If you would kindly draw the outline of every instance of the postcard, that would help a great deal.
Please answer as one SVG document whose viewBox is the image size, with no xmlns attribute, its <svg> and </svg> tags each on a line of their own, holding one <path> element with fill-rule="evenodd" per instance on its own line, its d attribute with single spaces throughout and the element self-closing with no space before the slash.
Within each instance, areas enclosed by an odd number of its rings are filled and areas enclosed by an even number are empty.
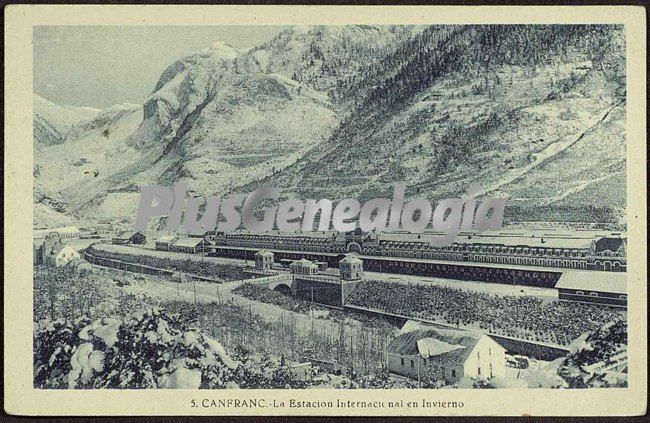
<svg viewBox="0 0 650 423">
<path fill-rule="evenodd" d="M 5 9 L 5 115 L 4 356 L 5 412 L 18 415 L 479 416 L 511 415 L 604 416 L 645 414 L 647 393 L 646 128 L 645 8 L 637 7 L 239 6 L 11 5 Z"/>
</svg>

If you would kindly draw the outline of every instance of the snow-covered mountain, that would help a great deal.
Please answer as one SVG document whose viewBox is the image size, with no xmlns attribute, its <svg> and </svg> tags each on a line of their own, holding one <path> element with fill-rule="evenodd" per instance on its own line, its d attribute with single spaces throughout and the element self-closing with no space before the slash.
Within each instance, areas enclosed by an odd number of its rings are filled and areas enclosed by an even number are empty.
<svg viewBox="0 0 650 423">
<path fill-rule="evenodd" d="M 34 144 L 34 170 L 35 200 L 37 204 L 51 204 L 55 202 L 59 205 L 54 211 L 78 217 L 86 217 L 83 204 L 79 202 L 85 197 L 104 197 L 110 185 L 98 182 L 112 179 L 112 175 L 119 172 L 126 166 L 139 161 L 144 153 L 126 143 L 126 139 L 137 129 L 142 120 L 142 109 L 140 105 L 125 104 L 113 106 L 100 112 L 92 119 L 82 124 L 73 126 L 59 144 L 51 145 Z M 131 213 L 133 205 L 123 204 L 114 214 L 108 213 L 104 216 L 97 216 L 104 219 L 113 219 Z M 35 221 L 42 212 L 44 220 L 51 213 L 35 207 Z M 37 200 L 43 196 L 54 200 L 46 202 Z"/>
<path fill-rule="evenodd" d="M 86 107 L 62 106 L 51 102 L 37 95 L 33 95 L 33 122 L 34 120 L 33 134 L 35 142 L 49 145 L 61 143 L 72 128 L 90 120 L 99 113 L 98 109 Z"/>
<path fill-rule="evenodd" d="M 57 124 L 55 134 L 42 124 L 44 113 L 35 111 L 35 176 L 39 194 L 67 214 L 85 218 L 133 220 L 141 185 L 185 181 L 197 196 L 246 192 L 261 184 L 281 187 L 285 192 L 313 198 L 369 197 L 388 194 L 394 182 L 406 182 L 410 193 L 435 199 L 459 194 L 474 180 L 494 195 L 508 195 L 512 219 L 521 220 L 570 220 L 571 215 L 609 222 L 619 220 L 625 205 L 625 70 L 623 29 L 612 26 L 429 26 L 331 26 L 290 28 L 259 47 L 240 50 L 222 42 L 190 54 L 170 64 L 142 106 L 116 106 L 68 126 Z"/>
<path fill-rule="evenodd" d="M 177 60 L 163 71 L 152 93 L 140 108 L 119 106 L 100 113 L 94 120 L 70 133 L 56 146 L 40 148 L 35 156 L 40 188 L 67 205 L 67 212 L 83 217 L 97 216 L 102 219 L 132 219 L 137 203 L 139 185 L 157 183 L 168 184 L 183 179 L 199 196 L 223 192 L 276 173 L 295 161 L 311 148 L 329 137 L 339 120 L 340 109 L 322 89 L 325 83 L 314 76 L 329 66 L 324 51 L 332 55 L 343 48 L 350 49 L 347 61 L 331 71 L 327 88 L 334 87 L 339 79 L 376 60 L 376 50 L 407 31 L 393 28 L 345 27 L 316 27 L 288 29 L 268 43 L 254 49 L 238 50 L 226 43 L 218 43 Z"/>
</svg>

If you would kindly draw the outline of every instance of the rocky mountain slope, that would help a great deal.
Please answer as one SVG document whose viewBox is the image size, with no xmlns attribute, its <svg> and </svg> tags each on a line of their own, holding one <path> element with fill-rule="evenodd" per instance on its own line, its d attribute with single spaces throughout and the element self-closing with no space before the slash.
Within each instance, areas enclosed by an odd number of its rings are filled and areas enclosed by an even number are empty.
<svg viewBox="0 0 650 423">
<path fill-rule="evenodd" d="M 61 143 L 68 134 L 74 127 L 90 120 L 99 113 L 99 110 L 91 108 L 68 106 L 61 106 L 51 102 L 37 95 L 33 95 L 33 135 L 36 142 L 48 145 Z"/>
<path fill-rule="evenodd" d="M 61 142 L 51 145 L 42 142 L 41 138 L 35 137 L 34 148 L 34 222 L 47 226 L 70 222 L 71 218 L 84 217 L 83 209 L 79 210 L 77 200 L 81 197 L 75 192 L 83 192 L 89 196 L 104 196 L 107 192 L 104 187 L 97 182 L 106 179 L 129 163 L 137 162 L 142 154 L 125 143 L 125 139 L 135 131 L 142 120 L 142 106 L 126 104 L 114 106 L 98 113 L 95 117 L 85 122 L 78 123 L 70 127 Z M 128 209 L 123 213 L 131 213 L 132 209 Z M 108 220 L 114 216 L 107 215 Z"/>
<path fill-rule="evenodd" d="M 330 139 L 282 173 L 250 185 L 245 190 L 261 185 L 280 186 L 302 197 L 344 198 L 352 195 L 368 198 L 390 194 L 392 182 L 405 181 L 410 189 L 409 195 L 423 195 L 431 199 L 460 195 L 471 182 L 477 182 L 492 196 L 509 196 L 509 218 L 515 220 L 602 221 L 621 221 L 625 202 L 625 70 L 623 34 L 620 28 L 583 26 L 558 28 L 546 27 L 463 26 L 459 27 L 431 27 L 353 81 L 346 90 L 356 94 L 355 106 Z"/>
<path fill-rule="evenodd" d="M 54 135 L 41 124 L 41 113 L 35 113 L 35 180 L 41 204 L 58 204 L 64 214 L 85 218 L 133 220 L 141 184 L 168 184 L 183 179 L 198 196 L 247 192 L 260 185 L 276 186 L 301 197 L 338 199 L 350 196 L 365 198 L 389 194 L 394 182 L 406 182 L 409 195 L 421 195 L 433 200 L 462 193 L 470 182 L 479 182 L 490 195 L 509 195 L 507 211 L 511 220 L 540 220 L 621 222 L 625 203 L 625 70 L 623 30 L 613 26 L 460 26 L 392 27 L 347 26 L 341 27 L 295 27 L 256 48 L 240 50 L 221 42 L 177 60 L 164 70 L 150 97 L 140 106 L 116 106 L 69 128 L 61 126 Z"/>
<path fill-rule="evenodd" d="M 139 186 L 146 184 L 168 184 L 183 179 L 199 196 L 221 193 L 277 172 L 295 161 L 309 149 L 328 137 L 337 125 L 340 108 L 327 93 L 342 79 L 375 61 L 378 49 L 389 51 L 397 38 L 418 28 L 325 27 L 299 28 L 284 31 L 268 43 L 253 49 L 238 50 L 224 43 L 216 43 L 206 49 L 192 53 L 171 64 L 162 74 L 152 93 L 141 107 L 127 106 L 127 113 L 109 109 L 91 123 L 67 135 L 62 142 L 50 147 L 37 140 L 36 168 L 37 186 L 60 204 L 65 204 L 67 212 L 83 218 L 116 219 L 132 220 L 137 205 Z M 329 71 L 328 78 L 315 78 Z M 103 161 L 93 153 L 106 155 Z M 335 57 L 340 61 L 333 67 Z"/>
</svg>

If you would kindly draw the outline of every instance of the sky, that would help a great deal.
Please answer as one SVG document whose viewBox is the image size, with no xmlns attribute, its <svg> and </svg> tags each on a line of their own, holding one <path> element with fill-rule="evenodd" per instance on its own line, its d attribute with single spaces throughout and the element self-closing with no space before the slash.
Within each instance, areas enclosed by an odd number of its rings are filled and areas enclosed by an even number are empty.
<svg viewBox="0 0 650 423">
<path fill-rule="evenodd" d="M 224 41 L 238 48 L 252 47 L 269 40 L 285 28 L 280 26 L 40 26 L 33 29 L 34 92 L 39 95 L 57 104 L 103 108 L 122 103 L 141 104 L 151 92 L 164 69 L 175 60 L 191 52 L 208 47 L 215 41 Z"/>
</svg>

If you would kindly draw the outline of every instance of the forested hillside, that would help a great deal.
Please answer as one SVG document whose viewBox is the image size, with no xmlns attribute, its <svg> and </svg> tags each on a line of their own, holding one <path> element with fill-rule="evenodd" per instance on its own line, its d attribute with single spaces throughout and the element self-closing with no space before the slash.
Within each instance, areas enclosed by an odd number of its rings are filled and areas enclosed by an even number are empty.
<svg viewBox="0 0 650 423">
<path fill-rule="evenodd" d="M 284 172 L 264 180 L 260 184 L 291 188 L 301 196 L 332 196 L 359 195 L 366 198 L 389 193 L 393 182 L 405 181 L 411 189 L 410 193 L 435 198 L 458 195 L 472 182 L 478 182 L 492 195 L 507 195 L 510 199 L 510 217 L 519 220 L 576 220 L 619 221 L 625 202 L 625 135 L 624 131 L 625 79 L 624 40 L 621 28 L 598 26 L 432 26 L 407 42 L 383 60 L 342 83 L 339 96 L 355 104 L 330 139 Z"/>
</svg>

